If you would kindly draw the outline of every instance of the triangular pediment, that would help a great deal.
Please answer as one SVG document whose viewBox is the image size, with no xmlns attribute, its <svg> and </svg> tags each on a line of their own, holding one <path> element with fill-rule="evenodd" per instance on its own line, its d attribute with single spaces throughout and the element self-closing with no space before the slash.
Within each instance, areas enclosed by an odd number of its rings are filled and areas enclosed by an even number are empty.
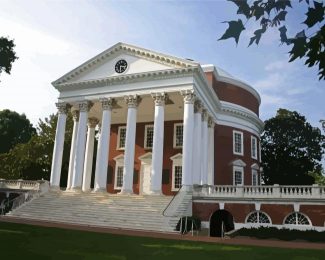
<svg viewBox="0 0 325 260">
<path fill-rule="evenodd" d="M 92 80 L 128 75 L 154 71 L 160 71 L 174 69 L 181 69 L 196 66 L 199 64 L 188 60 L 175 57 L 159 53 L 138 47 L 122 43 L 118 43 L 110 48 L 84 63 L 52 83 L 55 86 L 64 83 L 82 82 Z M 117 63 L 122 60 L 126 62 L 126 69 L 121 74 L 115 70 Z"/>
</svg>

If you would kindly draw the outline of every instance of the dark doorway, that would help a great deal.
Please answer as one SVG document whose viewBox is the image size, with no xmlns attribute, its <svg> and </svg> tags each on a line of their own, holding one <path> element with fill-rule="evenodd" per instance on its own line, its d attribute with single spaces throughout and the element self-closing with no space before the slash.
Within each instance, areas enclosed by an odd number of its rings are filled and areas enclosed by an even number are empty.
<svg viewBox="0 0 325 260">
<path fill-rule="evenodd" d="M 234 229 L 234 224 L 233 217 L 230 212 L 229 212 L 225 210 L 216 210 L 212 215 L 210 219 L 210 236 L 213 237 L 222 237 L 224 232 L 228 232 Z"/>
</svg>

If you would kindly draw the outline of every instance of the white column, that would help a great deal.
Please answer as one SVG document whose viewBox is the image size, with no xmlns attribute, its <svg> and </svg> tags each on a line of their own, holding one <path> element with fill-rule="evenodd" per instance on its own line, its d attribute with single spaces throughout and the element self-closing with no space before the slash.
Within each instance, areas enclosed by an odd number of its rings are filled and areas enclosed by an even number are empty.
<svg viewBox="0 0 325 260">
<path fill-rule="evenodd" d="M 76 150 L 73 175 L 72 185 L 71 189 L 77 191 L 81 189 L 82 183 L 82 179 L 85 155 L 86 136 L 87 128 L 87 124 L 88 112 L 92 104 L 88 101 L 83 101 L 78 104 L 78 105 L 80 113 L 79 118 L 79 122 L 77 135 L 76 146 Z"/>
<path fill-rule="evenodd" d="M 67 184 L 67 188 L 65 189 L 69 190 L 70 189 L 72 184 L 73 173 L 75 154 L 76 142 L 78 126 L 79 122 L 79 111 L 77 110 L 73 110 L 72 112 L 74 124 L 73 125 L 73 130 L 71 144 L 70 153 L 69 166 Z"/>
<path fill-rule="evenodd" d="M 95 118 L 89 118 L 88 121 L 87 141 L 86 144 L 85 161 L 84 165 L 83 174 L 82 191 L 86 192 L 90 190 L 91 179 L 93 160 L 94 142 L 95 132 L 95 128 L 99 121 Z"/>
<path fill-rule="evenodd" d="M 97 150 L 96 168 L 95 173 L 95 179 L 94 190 L 97 192 L 107 192 L 107 170 L 108 166 L 109 148 L 110 138 L 111 118 L 112 106 L 115 99 L 107 98 L 100 99 L 102 107 L 102 120 Z"/>
<path fill-rule="evenodd" d="M 202 113 L 202 147 L 201 145 L 202 151 L 201 149 L 202 157 L 201 176 L 201 184 L 203 185 L 208 183 L 208 122 L 207 124 L 208 119 L 208 115 L 206 110 L 204 109 Z"/>
<path fill-rule="evenodd" d="M 208 157 L 208 184 L 210 185 L 214 185 L 214 154 L 215 150 L 214 141 L 214 127 L 215 125 L 213 120 L 212 117 L 209 117 L 208 122 L 208 142 L 209 146 Z"/>
<path fill-rule="evenodd" d="M 58 109 L 58 118 L 56 132 L 54 147 L 53 151 L 52 164 L 51 170 L 50 185 L 52 189 L 60 189 L 60 180 L 61 174 L 62 160 L 64 144 L 65 131 L 66 121 L 67 116 L 66 115 L 68 107 L 68 103 L 56 103 L 56 105 Z"/>
<path fill-rule="evenodd" d="M 194 102 L 195 96 L 192 90 L 180 91 L 184 98 L 184 105 L 183 128 L 183 147 L 182 151 L 183 155 L 182 164 L 182 185 L 185 185 L 187 190 L 189 185 L 192 185 L 192 163 L 193 141 L 194 119 Z"/>
<path fill-rule="evenodd" d="M 150 190 L 152 194 L 161 194 L 162 179 L 163 157 L 164 132 L 164 109 L 165 101 L 167 97 L 165 93 L 156 93 L 152 94 L 155 104 L 154 127 L 153 141 L 152 160 L 151 184 Z"/>
<path fill-rule="evenodd" d="M 192 156 L 193 156 L 192 162 L 193 162 L 192 168 L 193 170 L 192 174 L 193 184 L 200 184 L 201 182 L 201 162 L 202 164 L 201 157 L 201 145 L 202 141 L 201 132 L 201 124 L 202 126 L 201 114 L 202 106 L 200 101 L 196 100 L 194 104 L 194 131 L 193 146 L 194 148 Z"/>
<path fill-rule="evenodd" d="M 126 135 L 125 148 L 124 167 L 123 176 L 123 185 L 121 191 L 122 194 L 133 194 L 133 185 L 134 163 L 135 143 L 136 131 L 136 127 L 137 107 L 140 101 L 140 97 L 136 95 L 125 96 L 125 100 L 128 106 L 127 123 Z"/>
</svg>

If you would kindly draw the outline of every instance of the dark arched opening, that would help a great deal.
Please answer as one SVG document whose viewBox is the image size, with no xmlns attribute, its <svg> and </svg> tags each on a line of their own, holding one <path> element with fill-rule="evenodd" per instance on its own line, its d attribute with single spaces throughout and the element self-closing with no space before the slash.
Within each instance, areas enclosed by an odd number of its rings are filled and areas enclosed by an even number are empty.
<svg viewBox="0 0 325 260">
<path fill-rule="evenodd" d="M 216 210 L 212 215 L 210 219 L 210 234 L 208 234 L 212 237 L 222 237 L 224 232 L 228 232 L 234 229 L 234 222 L 233 217 L 229 211 L 225 210 Z"/>
</svg>

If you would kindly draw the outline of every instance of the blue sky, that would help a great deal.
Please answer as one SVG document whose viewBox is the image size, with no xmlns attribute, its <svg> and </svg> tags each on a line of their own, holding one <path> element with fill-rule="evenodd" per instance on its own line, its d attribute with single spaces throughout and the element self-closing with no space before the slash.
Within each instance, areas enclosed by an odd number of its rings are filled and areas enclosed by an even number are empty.
<svg viewBox="0 0 325 260">
<path fill-rule="evenodd" d="M 209 1 L 79 1 L 28 1 L 0 0 L 0 35 L 15 39 L 17 53 L 19 60 L 15 62 L 10 76 L 2 74 L 0 80 L 0 109 L 8 108 L 27 115 L 34 125 L 38 120 L 56 112 L 55 103 L 59 94 L 50 83 L 86 60 L 120 41 L 184 58 L 190 58 L 204 64 L 214 64 L 248 83 L 257 89 L 262 97 L 261 118 L 265 120 L 275 115 L 279 107 L 297 111 L 305 116 L 315 126 L 319 127 L 319 119 L 325 119 L 325 83 L 318 81 L 317 70 L 305 67 L 302 61 L 288 63 L 288 47 L 279 45 L 278 30 L 272 30 L 265 35 L 258 46 L 247 47 L 249 38 L 258 27 L 254 22 L 248 22 L 237 47 L 234 40 L 218 41 L 228 25 L 221 22 L 238 18 L 234 3 L 221 0 Z M 288 32 L 294 33 L 305 28 L 301 23 L 304 19 L 305 9 L 296 4 L 288 16 Z"/>
</svg>

